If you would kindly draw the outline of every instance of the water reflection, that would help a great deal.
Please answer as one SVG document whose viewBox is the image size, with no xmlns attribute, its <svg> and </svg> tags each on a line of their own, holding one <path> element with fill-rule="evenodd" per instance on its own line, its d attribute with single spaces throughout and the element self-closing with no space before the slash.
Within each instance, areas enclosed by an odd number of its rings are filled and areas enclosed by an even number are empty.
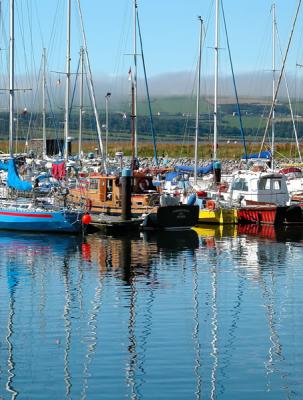
<svg viewBox="0 0 303 400">
<path fill-rule="evenodd" d="M 213 267 L 210 271 L 212 275 L 212 289 L 211 306 L 212 312 L 211 323 L 212 327 L 211 354 L 213 360 L 211 374 L 211 381 L 210 398 L 216 398 L 225 393 L 227 389 L 217 378 L 217 373 L 219 365 L 221 374 L 225 375 L 230 359 L 232 349 L 235 344 L 237 326 L 240 321 L 240 317 L 244 294 L 247 289 L 247 278 L 258 282 L 263 301 L 264 313 L 268 326 L 268 336 L 269 344 L 267 352 L 267 359 L 264 363 L 267 377 L 267 392 L 275 392 L 274 387 L 278 375 L 282 383 L 283 391 L 288 398 L 292 398 L 294 392 L 291 387 L 289 374 L 285 372 L 284 365 L 286 358 L 279 331 L 283 321 L 281 308 L 287 304 L 277 301 L 277 295 L 280 289 L 279 282 L 281 274 L 286 274 L 285 268 L 293 257 L 296 244 L 303 244 L 303 230 L 297 227 L 278 228 L 271 226 L 246 225 L 233 228 L 219 227 L 196 229 L 199 235 L 201 248 L 215 251 L 216 256 L 213 260 Z M 220 352 L 218 348 L 218 323 L 220 327 L 219 315 L 217 307 L 217 291 L 221 284 L 217 281 L 220 262 L 219 257 L 227 248 L 238 268 L 238 294 L 233 308 L 231 325 L 228 331 L 227 343 L 226 347 L 220 346 Z"/>
<path fill-rule="evenodd" d="M 3 348 L 0 354 L 0 395 L 5 399 L 28 398 L 35 399 L 62 398 L 99 399 L 101 392 L 106 399 L 128 398 L 137 399 L 231 398 L 242 399 L 249 393 L 267 393 L 269 398 L 292 397 L 294 390 L 303 395 L 303 389 L 296 371 L 301 368 L 295 354 L 300 351 L 303 327 L 300 316 L 302 273 L 292 259 L 302 263 L 302 232 L 288 230 L 278 231 L 271 227 L 226 227 L 200 228 L 195 231 L 113 237 L 94 234 L 85 238 L 37 235 L 0 234 L 0 303 L 0 335 Z M 294 349 L 289 339 L 290 329 L 296 331 Z"/>
<path fill-rule="evenodd" d="M 7 373 L 6 390 L 10 395 L 10 399 L 17 399 L 19 392 L 15 385 L 16 369 L 16 363 L 14 359 L 15 348 L 14 347 L 14 339 L 20 334 L 14 327 L 14 321 L 16 317 L 16 304 L 18 301 L 18 288 L 20 284 L 26 276 L 35 275 L 35 268 L 39 263 L 39 257 L 62 254 L 66 256 L 77 249 L 79 244 L 79 238 L 70 236 L 63 236 L 59 237 L 50 235 L 41 235 L 0 232 L 1 275 L 4 277 L 3 272 L 6 266 L 6 274 L 8 301 L 8 313 L 6 341 L 7 345 Z"/>
</svg>

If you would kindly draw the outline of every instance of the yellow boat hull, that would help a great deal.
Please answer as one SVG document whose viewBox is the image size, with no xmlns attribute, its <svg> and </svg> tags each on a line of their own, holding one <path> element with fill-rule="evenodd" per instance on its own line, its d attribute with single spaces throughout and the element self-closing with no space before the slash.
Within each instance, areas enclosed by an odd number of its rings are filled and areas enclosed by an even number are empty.
<svg viewBox="0 0 303 400">
<path fill-rule="evenodd" d="M 199 216 L 198 223 L 201 224 L 215 224 L 219 225 L 228 224 L 237 224 L 238 220 L 237 215 L 237 210 L 235 209 L 231 209 L 219 208 L 211 210 L 206 208 L 205 209 L 201 209 L 199 212 Z"/>
</svg>

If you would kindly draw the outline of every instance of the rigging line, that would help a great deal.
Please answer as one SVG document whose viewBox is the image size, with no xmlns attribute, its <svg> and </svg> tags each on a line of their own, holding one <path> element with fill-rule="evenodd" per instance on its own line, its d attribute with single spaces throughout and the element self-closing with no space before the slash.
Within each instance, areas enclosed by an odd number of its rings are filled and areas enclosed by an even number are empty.
<svg viewBox="0 0 303 400">
<path fill-rule="evenodd" d="M 148 106 L 150 117 L 150 123 L 151 127 L 153 144 L 154 150 L 154 157 L 156 165 L 156 167 L 159 167 L 159 164 L 157 155 L 156 134 L 154 127 L 154 124 L 152 112 L 150 99 L 149 88 L 147 80 L 146 70 L 145 59 L 144 55 L 141 31 L 139 18 L 138 7 L 136 7 L 137 21 L 139 37 L 140 41 L 141 51 L 141 55 L 143 66 L 145 81 L 146 90 L 148 102 Z"/>
<path fill-rule="evenodd" d="M 117 87 L 118 73 L 121 67 L 122 61 L 122 54 L 127 52 L 122 50 L 122 49 L 126 49 L 126 43 L 127 39 L 129 36 L 130 26 L 130 22 L 128 25 L 128 32 L 126 25 L 128 20 L 130 19 L 125 17 L 129 14 L 126 12 L 130 9 L 126 1 L 125 5 L 125 8 L 123 14 L 124 15 L 122 27 L 120 34 L 116 51 L 115 60 L 117 60 L 115 65 L 114 68 L 114 74 L 111 78 L 110 86 L 114 85 L 113 84 Z"/>
<path fill-rule="evenodd" d="M 50 112 L 52 116 L 51 120 L 53 121 L 53 124 L 55 131 L 57 142 L 59 139 L 59 130 L 57 120 L 54 113 L 50 97 L 50 92 L 49 94 L 48 86 L 46 86 L 46 93 L 49 105 Z"/>
<path fill-rule="evenodd" d="M 41 81 L 42 71 L 42 62 L 44 61 L 41 61 L 41 62 L 38 75 L 37 77 L 38 81 L 38 85 L 36 88 L 34 95 L 34 99 L 32 103 L 32 109 L 36 108 L 35 107 L 36 101 L 38 97 L 38 94 Z M 30 134 L 33 120 L 34 116 L 33 112 L 31 109 L 30 118 L 28 124 L 28 126 L 25 144 L 24 145 L 26 149 L 26 147 L 30 138 Z M 37 115 L 35 118 L 37 119 Z"/>
<path fill-rule="evenodd" d="M 289 50 L 293 35 L 296 23 L 301 5 L 302 0 L 299 0 L 298 3 L 295 15 L 290 34 L 286 51 L 283 60 L 282 67 L 276 87 L 274 97 L 271 106 L 270 112 L 268 117 L 264 134 L 259 153 L 259 157 L 261 152 L 264 145 L 265 138 L 268 131 L 270 122 L 272 118 L 274 108 L 276 104 L 277 97 L 281 82 L 283 74 L 285 69 L 285 65 Z"/>
<path fill-rule="evenodd" d="M 36 17 L 36 23 L 38 27 L 38 30 L 40 34 L 40 36 L 42 43 L 42 48 L 44 48 L 46 47 L 44 41 L 42 30 L 40 22 L 42 20 L 39 16 L 38 13 L 37 0 L 34 0 L 34 7 L 33 7 L 35 11 Z"/>
<path fill-rule="evenodd" d="M 51 29 L 50 28 L 49 46 L 44 46 L 44 48 L 47 47 L 47 58 L 49 59 L 51 53 L 52 55 L 52 49 L 56 46 L 55 43 L 56 33 L 57 35 L 56 25 L 57 21 L 62 21 L 63 15 L 61 18 L 59 14 L 60 6 L 60 0 L 58 0 L 57 3 L 57 5 L 55 9 L 53 21 Z M 64 24 L 60 24 L 60 27 L 62 33 L 63 25 Z M 56 52 L 57 54 L 58 49 L 58 48 L 54 50 L 57 50 Z M 58 57 L 59 55 L 60 51 L 59 53 L 58 51 Z M 60 45 L 62 41 L 60 41 Z"/>
<path fill-rule="evenodd" d="M 28 54 L 27 48 L 26 50 L 25 31 L 24 20 L 19 17 L 25 15 L 25 13 L 22 6 L 22 2 L 21 4 L 21 9 L 17 9 L 18 22 L 22 40 L 21 41 L 23 52 L 23 58 L 25 63 L 25 67 L 26 73 L 27 74 L 26 78 L 30 83 L 30 71 L 31 69 L 30 64 L 28 61 L 27 52 Z M 31 46 L 31 50 L 30 52 L 33 56 L 33 49 Z M 34 65 L 34 73 L 35 71 L 35 63 L 33 63 Z M 31 45 L 32 43 L 32 38 L 31 40 Z M 29 22 L 29 26 L 31 25 Z M 31 34 L 31 29 L 30 32 Z"/>
<path fill-rule="evenodd" d="M 80 64 L 80 59 L 79 57 L 78 64 L 75 76 L 73 92 L 72 93 L 70 104 L 69 111 L 69 118 L 71 115 L 72 111 L 73 103 L 75 96 L 77 86 L 77 82 L 79 74 Z"/>
<path fill-rule="evenodd" d="M 243 126 L 242 117 L 240 108 L 239 103 L 238 91 L 237 90 L 234 72 L 233 64 L 231 56 L 231 52 L 229 40 L 226 23 L 225 14 L 223 4 L 223 0 L 221 2 L 221 4 L 222 14 L 224 23 L 226 38 L 229 56 L 230 63 L 233 81 L 234 88 L 236 100 L 237 102 L 237 109 L 240 125 L 240 129 L 242 137 L 244 147 L 245 157 L 247 161 L 247 157 L 248 159 L 247 152 L 246 143 L 244 131 Z"/>
<path fill-rule="evenodd" d="M 302 158 L 299 144 L 298 139 L 297 131 L 296 127 L 292 105 L 290 97 L 289 88 L 286 76 L 286 73 L 285 70 L 283 74 L 284 78 L 287 95 L 291 116 L 293 128 L 294 133 L 297 147 L 297 149 L 299 156 L 300 162 L 302 162 Z M 275 25 L 276 33 L 278 41 L 281 58 L 282 58 L 283 54 L 282 53 L 281 43 L 277 27 L 276 23 Z"/>
<path fill-rule="evenodd" d="M 81 7 L 80 2 L 80 0 L 77 0 L 78 7 L 78 11 L 80 19 L 81 28 L 83 45 L 85 57 L 85 59 L 87 66 L 89 74 L 89 87 L 91 94 L 93 104 L 93 108 L 95 117 L 96 124 L 98 136 L 98 142 L 100 153 L 100 154 L 103 164 L 104 169 L 106 170 L 106 165 L 104 155 L 104 151 L 102 139 L 102 134 L 99 116 L 97 109 L 96 99 L 94 86 L 93 81 L 92 74 L 88 52 L 88 50 L 86 36 L 84 28 L 84 24 Z"/>
<path fill-rule="evenodd" d="M 32 16 L 32 12 L 29 11 L 33 9 L 29 7 L 29 3 L 28 0 L 27 1 L 26 3 L 27 7 L 27 11 L 29 22 L 30 39 L 31 49 L 31 53 L 32 57 L 31 57 L 33 65 L 33 69 L 34 75 L 36 72 L 36 64 L 34 54 L 34 47 L 35 47 L 33 43 L 33 36 L 32 23 L 31 23 L 33 18 Z"/>
<path fill-rule="evenodd" d="M 191 113 L 191 102 L 194 98 L 194 93 L 196 85 L 197 78 L 198 72 L 198 64 L 197 62 L 195 70 L 194 79 L 192 83 L 191 84 L 191 92 L 189 98 L 190 110 L 185 113 L 186 115 L 183 128 L 183 138 L 182 145 L 179 152 L 179 157 L 182 157 L 183 151 L 183 147 L 185 147 L 185 141 L 187 138 L 187 151 L 186 153 L 188 157 L 189 153 L 189 146 L 190 148 L 189 142 L 190 136 L 191 138 L 190 132 L 189 125 Z M 186 83 L 186 87 L 190 85 L 190 82 L 192 78 L 191 73 L 189 77 L 188 75 L 188 82 Z M 193 61 L 192 69 L 195 68 L 193 67 L 194 63 Z"/>
</svg>

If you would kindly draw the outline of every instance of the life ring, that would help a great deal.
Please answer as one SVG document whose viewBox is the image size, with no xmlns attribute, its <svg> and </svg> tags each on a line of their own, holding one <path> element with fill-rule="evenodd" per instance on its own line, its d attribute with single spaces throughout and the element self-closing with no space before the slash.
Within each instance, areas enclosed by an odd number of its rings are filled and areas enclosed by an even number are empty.
<svg viewBox="0 0 303 400">
<path fill-rule="evenodd" d="M 92 207 L 92 200 L 90 199 L 86 199 L 86 202 L 85 207 L 87 211 L 91 211 Z"/>
<path fill-rule="evenodd" d="M 140 180 L 139 178 L 138 185 L 142 192 L 143 191 L 144 191 L 148 189 L 149 187 L 149 180 L 146 178 L 141 178 Z"/>
<path fill-rule="evenodd" d="M 214 210 L 216 208 L 216 204 L 214 200 L 207 200 L 206 203 L 206 208 L 210 210 Z"/>
</svg>

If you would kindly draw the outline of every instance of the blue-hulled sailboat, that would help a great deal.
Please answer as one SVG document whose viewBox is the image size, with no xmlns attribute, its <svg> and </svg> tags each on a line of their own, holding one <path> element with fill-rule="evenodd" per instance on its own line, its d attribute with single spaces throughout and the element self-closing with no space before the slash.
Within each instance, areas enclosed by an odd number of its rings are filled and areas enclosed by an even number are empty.
<svg viewBox="0 0 303 400">
<path fill-rule="evenodd" d="M 39 196 L 39 194 L 30 182 L 22 180 L 19 175 L 15 159 L 13 154 L 14 112 L 14 11 L 14 0 L 10 0 L 10 28 L 9 75 L 9 151 L 10 157 L 7 162 L 0 163 L 0 169 L 7 171 L 7 179 L 6 186 L 0 187 L 0 229 L 9 230 L 46 232 L 69 232 L 73 233 L 80 232 L 82 228 L 82 220 L 83 212 L 80 210 L 73 210 L 68 206 L 63 193 L 59 202 L 56 202 L 54 197 Z"/>
</svg>

